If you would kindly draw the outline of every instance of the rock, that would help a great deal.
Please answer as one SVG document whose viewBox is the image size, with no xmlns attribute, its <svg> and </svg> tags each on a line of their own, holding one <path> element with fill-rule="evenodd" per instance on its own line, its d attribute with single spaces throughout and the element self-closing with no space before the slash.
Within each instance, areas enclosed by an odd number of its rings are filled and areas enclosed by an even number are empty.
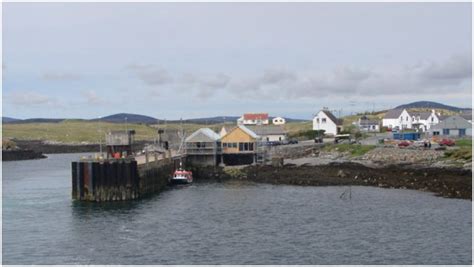
<svg viewBox="0 0 474 267">
<path fill-rule="evenodd" d="M 345 178 L 346 176 L 346 175 L 343 170 L 339 170 L 337 176 L 341 178 Z"/>
</svg>

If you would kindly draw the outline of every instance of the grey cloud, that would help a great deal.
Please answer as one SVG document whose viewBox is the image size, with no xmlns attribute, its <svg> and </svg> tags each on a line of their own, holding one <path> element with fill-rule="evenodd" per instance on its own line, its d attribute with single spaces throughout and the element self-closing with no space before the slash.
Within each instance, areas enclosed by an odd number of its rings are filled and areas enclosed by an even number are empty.
<svg viewBox="0 0 474 267">
<path fill-rule="evenodd" d="M 422 74 L 421 75 L 429 79 L 434 79 L 438 80 L 443 79 L 463 79 L 471 77 L 472 73 L 471 55 L 453 55 L 446 61 L 441 64 L 433 62 L 427 63 L 420 66 L 418 71 Z"/>
<path fill-rule="evenodd" d="M 81 78 L 81 76 L 76 74 L 66 73 L 46 73 L 41 76 L 41 77 L 43 80 L 52 81 L 71 81 L 80 80 Z"/>
<path fill-rule="evenodd" d="M 104 103 L 104 100 L 98 96 L 96 92 L 93 90 L 84 90 L 86 91 L 82 91 L 81 94 L 86 100 L 87 103 L 90 104 L 99 104 Z"/>
<path fill-rule="evenodd" d="M 260 75 L 236 79 L 229 87 L 229 91 L 235 95 L 263 97 L 267 99 L 295 99 L 346 96 L 355 96 L 366 97 L 390 95 L 415 95 L 422 96 L 438 92 L 465 93 L 470 92 L 471 82 L 470 57 L 453 56 L 444 61 L 414 66 L 388 67 L 375 68 L 370 70 L 351 67 L 340 67 L 328 72 L 297 72 L 285 71 L 280 73 L 267 71 Z"/>
<path fill-rule="evenodd" d="M 164 69 L 158 67 L 154 65 L 144 65 L 133 64 L 126 67 L 135 73 L 141 81 L 148 85 L 153 86 L 167 84 L 172 82 L 173 80 L 172 76 Z"/>
<path fill-rule="evenodd" d="M 37 92 L 31 91 L 17 91 L 7 95 L 7 99 L 13 104 L 21 106 L 35 106 L 48 105 L 52 105 L 54 106 L 58 104 L 57 99 Z"/>
</svg>

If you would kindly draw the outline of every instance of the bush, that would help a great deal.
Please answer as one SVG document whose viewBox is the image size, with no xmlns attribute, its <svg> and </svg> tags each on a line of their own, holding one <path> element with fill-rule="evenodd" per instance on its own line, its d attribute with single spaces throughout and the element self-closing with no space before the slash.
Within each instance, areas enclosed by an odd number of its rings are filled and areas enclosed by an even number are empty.
<svg viewBox="0 0 474 267">
<path fill-rule="evenodd" d="M 306 140 L 315 139 L 316 137 L 320 137 L 324 136 L 324 130 L 308 130 L 304 131 L 299 131 L 290 135 L 289 137 L 301 140 L 305 139 Z"/>
<path fill-rule="evenodd" d="M 472 160 L 472 151 L 470 147 L 463 147 L 461 148 L 452 150 L 448 150 L 444 153 L 444 157 L 447 158 L 457 160 Z"/>
</svg>

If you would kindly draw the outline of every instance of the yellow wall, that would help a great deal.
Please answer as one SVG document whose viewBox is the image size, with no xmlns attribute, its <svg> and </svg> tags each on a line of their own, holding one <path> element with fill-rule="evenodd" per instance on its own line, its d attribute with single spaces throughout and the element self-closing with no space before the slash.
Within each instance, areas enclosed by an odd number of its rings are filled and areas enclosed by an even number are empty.
<svg viewBox="0 0 474 267">
<path fill-rule="evenodd" d="M 222 143 L 237 143 L 237 147 L 235 148 L 223 147 L 223 152 L 226 153 L 239 153 L 239 148 L 238 143 L 242 143 L 246 142 L 253 143 L 255 142 L 255 139 L 253 138 L 240 128 L 236 127 L 226 134 L 221 140 Z"/>
</svg>

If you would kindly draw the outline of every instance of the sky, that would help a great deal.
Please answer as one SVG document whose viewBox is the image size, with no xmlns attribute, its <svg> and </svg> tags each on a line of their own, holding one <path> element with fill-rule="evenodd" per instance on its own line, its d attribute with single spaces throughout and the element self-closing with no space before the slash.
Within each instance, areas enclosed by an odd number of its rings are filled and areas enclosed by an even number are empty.
<svg viewBox="0 0 474 267">
<path fill-rule="evenodd" d="M 248 112 L 267 112 L 272 116 L 309 119 L 323 107 L 348 114 L 352 112 L 380 110 L 415 101 L 428 100 L 463 107 L 471 107 L 472 87 L 471 46 L 471 3 L 3 3 L 2 115 L 17 118 L 97 118 L 121 112 L 141 114 L 163 119 L 171 119 L 239 115 Z"/>
</svg>

